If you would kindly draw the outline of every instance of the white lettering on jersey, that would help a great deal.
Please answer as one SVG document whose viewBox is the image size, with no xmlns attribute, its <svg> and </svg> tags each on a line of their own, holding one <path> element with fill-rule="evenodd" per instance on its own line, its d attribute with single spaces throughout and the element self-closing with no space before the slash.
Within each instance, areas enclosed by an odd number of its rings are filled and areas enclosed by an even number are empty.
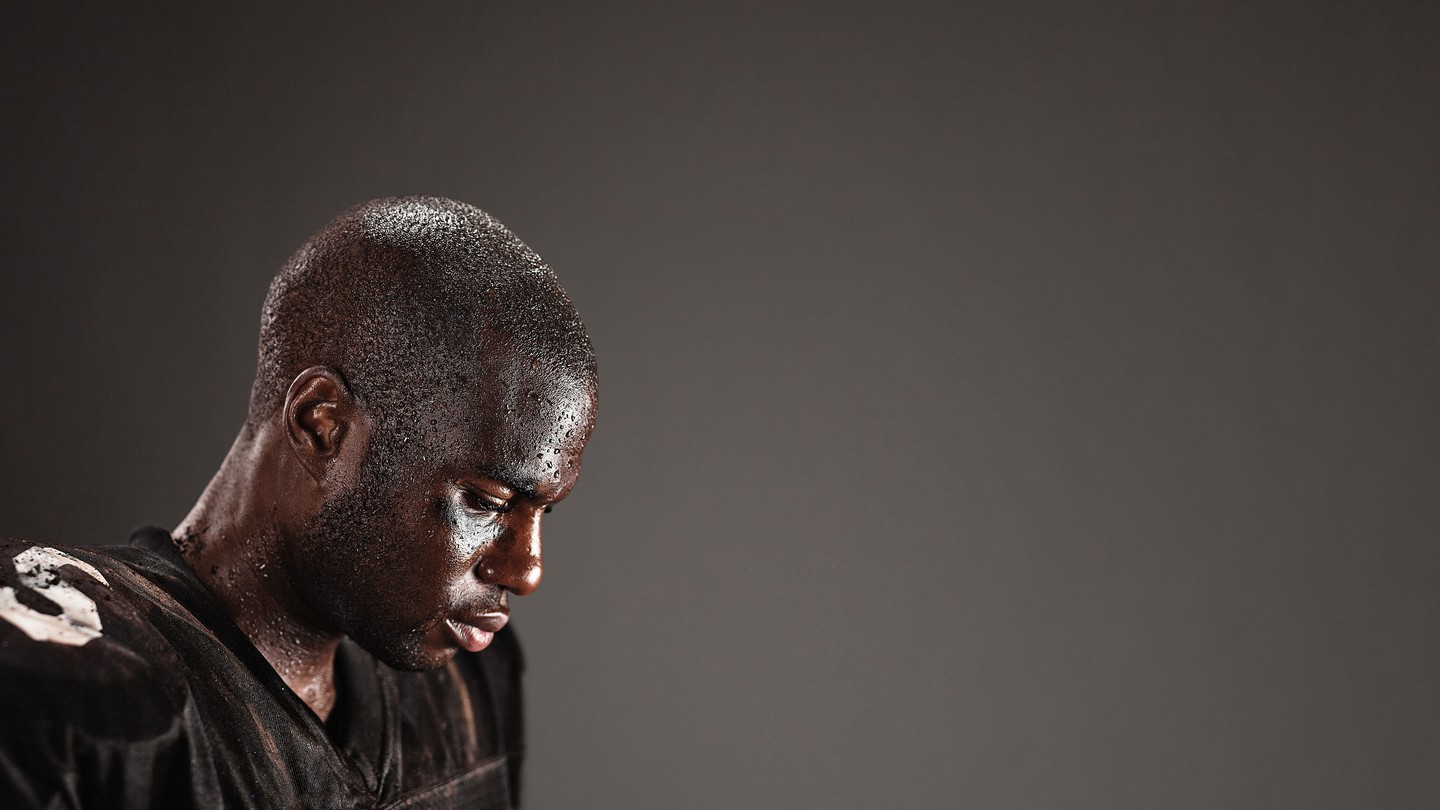
<svg viewBox="0 0 1440 810">
<path fill-rule="evenodd" d="M 0 587 L 0 617 L 10 622 L 36 641 L 46 641 L 68 645 L 80 646 L 102 635 L 101 624 L 96 603 L 76 588 L 59 578 L 58 570 L 65 565 L 72 565 L 107 586 L 108 582 L 93 566 L 66 553 L 50 547 L 33 547 L 15 556 L 14 563 L 19 584 L 41 594 L 61 607 L 59 616 L 43 613 L 19 602 L 14 588 L 8 586 Z"/>
</svg>

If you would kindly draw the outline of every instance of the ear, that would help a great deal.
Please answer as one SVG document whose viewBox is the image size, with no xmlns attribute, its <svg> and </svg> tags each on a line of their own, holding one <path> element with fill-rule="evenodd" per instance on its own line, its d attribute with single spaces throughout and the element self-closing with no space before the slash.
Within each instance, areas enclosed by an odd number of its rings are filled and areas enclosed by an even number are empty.
<svg viewBox="0 0 1440 810">
<path fill-rule="evenodd" d="M 335 473 L 336 462 L 358 463 L 368 426 L 360 405 L 337 370 L 328 367 L 316 366 L 302 371 L 292 382 L 287 392 L 283 408 L 284 423 L 292 452 L 317 483 L 323 484 Z"/>
</svg>

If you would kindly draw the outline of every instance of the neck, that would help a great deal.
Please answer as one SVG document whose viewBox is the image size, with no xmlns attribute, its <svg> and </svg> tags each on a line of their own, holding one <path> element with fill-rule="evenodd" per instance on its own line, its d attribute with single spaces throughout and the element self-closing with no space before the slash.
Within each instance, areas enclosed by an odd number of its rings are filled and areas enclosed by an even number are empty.
<svg viewBox="0 0 1440 810">
<path fill-rule="evenodd" d="M 172 534 L 187 564 L 286 683 L 324 721 L 335 706 L 334 658 L 341 636 L 323 629 L 297 595 L 284 563 L 284 541 L 288 534 L 285 515 L 294 509 L 293 497 L 312 481 L 289 458 L 270 426 L 243 430 L 193 509 Z"/>
</svg>

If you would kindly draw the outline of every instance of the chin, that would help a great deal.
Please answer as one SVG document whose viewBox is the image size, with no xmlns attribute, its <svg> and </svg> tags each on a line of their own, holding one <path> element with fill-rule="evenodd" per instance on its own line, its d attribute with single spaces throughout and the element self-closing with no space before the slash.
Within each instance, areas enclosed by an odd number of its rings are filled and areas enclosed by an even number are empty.
<svg viewBox="0 0 1440 810">
<path fill-rule="evenodd" d="M 351 635 L 352 640 L 380 661 L 393 669 L 404 671 L 423 671 L 436 669 L 445 666 L 459 650 L 451 645 L 434 645 L 422 634 L 415 633 L 406 635 L 398 639 L 377 639 Z"/>
<path fill-rule="evenodd" d="M 457 653 L 456 649 L 452 648 L 443 651 L 431 652 L 416 656 L 392 657 L 376 656 L 380 661 L 393 669 L 404 671 L 425 671 L 437 669 L 444 666 L 452 660 Z"/>
</svg>

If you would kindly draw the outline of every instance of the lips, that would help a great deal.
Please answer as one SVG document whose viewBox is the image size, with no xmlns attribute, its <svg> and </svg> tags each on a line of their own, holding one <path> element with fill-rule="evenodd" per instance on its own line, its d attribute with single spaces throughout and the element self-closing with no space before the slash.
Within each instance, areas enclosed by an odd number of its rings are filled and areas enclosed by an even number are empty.
<svg viewBox="0 0 1440 810">
<path fill-rule="evenodd" d="M 446 619 L 445 624 L 458 646 L 470 652 L 478 652 L 484 649 L 492 642 L 494 634 L 504 627 L 508 620 L 508 615 L 503 613 L 487 613 L 462 621 L 454 619 Z"/>
</svg>

